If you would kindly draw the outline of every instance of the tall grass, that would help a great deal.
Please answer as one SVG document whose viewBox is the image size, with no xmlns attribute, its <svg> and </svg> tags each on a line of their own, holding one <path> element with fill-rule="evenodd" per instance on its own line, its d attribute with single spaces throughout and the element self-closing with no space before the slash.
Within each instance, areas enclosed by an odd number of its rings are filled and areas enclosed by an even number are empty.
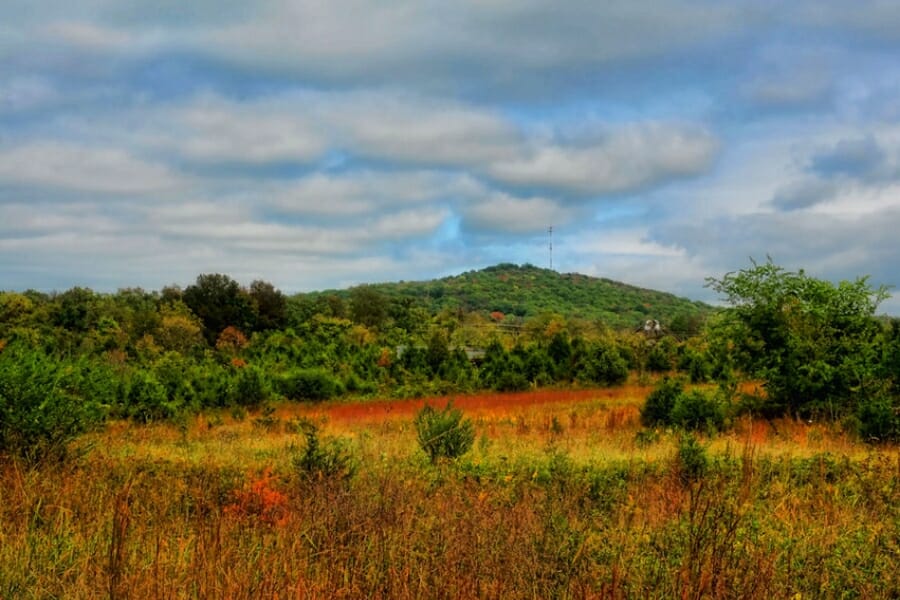
<svg viewBox="0 0 900 600">
<path fill-rule="evenodd" d="M 432 464 L 416 446 L 414 429 L 405 420 L 323 424 L 329 434 L 347 439 L 361 466 L 353 479 L 303 476 L 293 466 L 304 440 L 294 427 L 254 427 L 252 420 L 215 425 L 199 420 L 187 428 L 116 425 L 91 439 L 93 447 L 64 463 L 25 468 L 9 461 L 0 465 L 0 598 L 653 598 L 894 597 L 900 584 L 900 456 L 895 448 L 870 449 L 809 425 L 786 422 L 767 425 L 745 422 L 732 435 L 700 442 L 708 464 L 698 477 L 683 478 L 676 435 L 663 432 L 648 448 L 634 445 L 638 414 L 628 403 L 612 407 L 582 403 L 493 414 L 474 412 L 478 439 L 472 452 L 455 464 Z"/>
</svg>

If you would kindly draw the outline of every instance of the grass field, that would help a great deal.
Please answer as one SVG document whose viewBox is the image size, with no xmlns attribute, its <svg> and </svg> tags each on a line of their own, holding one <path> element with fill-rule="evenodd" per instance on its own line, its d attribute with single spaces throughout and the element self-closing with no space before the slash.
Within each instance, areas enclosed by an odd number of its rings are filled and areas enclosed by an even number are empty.
<svg viewBox="0 0 900 600">
<path fill-rule="evenodd" d="M 228 414 L 203 414 L 179 426 L 115 423 L 80 440 L 67 463 L 26 469 L 7 462 L 0 473 L 0 598 L 893 598 L 900 593 L 900 458 L 897 447 L 867 447 L 847 437 L 837 426 L 789 421 L 740 421 L 730 431 L 691 447 L 677 432 L 640 432 L 639 409 L 649 388 L 636 387 L 460 397 L 452 402 L 475 422 L 477 437 L 473 450 L 457 461 L 433 465 L 418 447 L 411 419 L 425 401 L 287 405 L 239 420 Z M 294 461 L 306 445 L 297 423 L 317 423 L 322 440 L 342 439 L 354 466 L 352 477 L 307 474 Z"/>
</svg>

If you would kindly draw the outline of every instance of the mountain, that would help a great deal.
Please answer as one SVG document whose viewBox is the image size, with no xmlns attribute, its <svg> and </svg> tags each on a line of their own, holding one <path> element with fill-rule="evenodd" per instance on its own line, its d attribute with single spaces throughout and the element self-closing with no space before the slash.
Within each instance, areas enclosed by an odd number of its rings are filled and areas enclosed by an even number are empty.
<svg viewBox="0 0 900 600">
<path fill-rule="evenodd" d="M 602 322 L 614 329 L 637 328 L 647 319 L 657 319 L 669 330 L 686 332 L 692 330 L 714 309 L 709 305 L 662 292 L 638 287 L 604 278 L 598 278 L 575 273 L 564 274 L 527 264 L 521 266 L 507 263 L 430 281 L 381 283 L 364 286 L 396 301 L 406 299 L 434 314 L 446 309 L 482 312 L 486 314 L 497 312 L 526 319 L 545 313 L 555 313 L 571 318 Z M 349 301 L 355 288 L 348 290 L 330 290 L 306 295 L 311 296 L 335 295 Z"/>
</svg>

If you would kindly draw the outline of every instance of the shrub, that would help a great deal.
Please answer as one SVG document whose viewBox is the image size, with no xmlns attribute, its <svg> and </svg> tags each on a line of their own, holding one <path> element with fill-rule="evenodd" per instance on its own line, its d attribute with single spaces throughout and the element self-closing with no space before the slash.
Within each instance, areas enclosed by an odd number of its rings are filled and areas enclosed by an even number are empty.
<svg viewBox="0 0 900 600">
<path fill-rule="evenodd" d="M 683 392 L 679 394 L 671 411 L 670 416 L 671 423 L 690 431 L 711 430 L 720 430 L 724 427 L 725 418 L 724 409 L 720 401 L 714 396 L 699 390 L 693 390 L 688 392 Z"/>
<path fill-rule="evenodd" d="M 307 420 L 301 420 L 296 427 L 304 435 L 306 443 L 303 451 L 292 460 L 296 470 L 301 477 L 308 480 L 321 479 L 348 479 L 355 474 L 357 467 L 353 454 L 348 442 L 343 439 L 329 439 L 324 441 L 320 439 L 318 426 Z"/>
<path fill-rule="evenodd" d="M 644 406 L 641 410 L 641 422 L 645 427 L 664 426 L 672 424 L 672 411 L 678 398 L 683 392 L 683 385 L 680 380 L 667 377 L 664 377 L 648 396 Z"/>
<path fill-rule="evenodd" d="M 676 458 L 680 479 L 686 484 L 699 479 L 703 477 L 707 470 L 709 461 L 706 449 L 696 438 L 693 434 L 685 433 L 680 437 Z"/>
<path fill-rule="evenodd" d="M 331 398 L 340 394 L 340 386 L 337 380 L 328 372 L 323 369 L 293 369 L 283 374 L 279 380 L 280 390 L 283 395 L 290 399 L 323 400 Z"/>
<path fill-rule="evenodd" d="M 431 405 L 425 405 L 417 414 L 414 421 L 419 445 L 429 457 L 432 463 L 436 463 L 441 458 L 453 459 L 463 455 L 473 446 L 475 435 L 474 426 L 471 420 L 463 417 L 462 411 L 456 409 L 448 402 L 445 408 L 439 411 L 434 409 Z"/>
<path fill-rule="evenodd" d="M 22 350 L 11 347 L 0 353 L 0 452 L 33 463 L 45 460 L 58 460 L 64 458 L 68 443 L 79 435 L 100 423 L 104 416 L 104 408 L 88 391 L 98 387 L 98 378 L 86 373 L 80 365 L 58 361 L 44 352 L 33 350 Z"/>
<path fill-rule="evenodd" d="M 233 388 L 233 402 L 236 404 L 249 407 L 255 407 L 261 405 L 270 398 L 270 393 L 262 372 L 260 369 L 254 366 L 247 366 L 238 369 Z"/>
<path fill-rule="evenodd" d="M 860 403 L 855 415 L 858 435 L 862 440 L 870 442 L 879 442 L 894 441 L 900 438 L 900 417 L 890 398 L 877 398 Z"/>
<path fill-rule="evenodd" d="M 619 385 L 625 382 L 628 376 L 628 365 L 626 361 L 614 346 L 602 346 L 585 358 L 581 366 L 582 370 L 581 377 L 592 383 L 607 385 Z"/>
<path fill-rule="evenodd" d="M 152 373 L 142 370 L 134 373 L 127 391 L 126 400 L 126 408 L 128 416 L 136 420 L 147 423 L 154 421 L 170 419 L 178 414 L 181 404 L 176 400 L 170 400 L 166 388 Z"/>
</svg>

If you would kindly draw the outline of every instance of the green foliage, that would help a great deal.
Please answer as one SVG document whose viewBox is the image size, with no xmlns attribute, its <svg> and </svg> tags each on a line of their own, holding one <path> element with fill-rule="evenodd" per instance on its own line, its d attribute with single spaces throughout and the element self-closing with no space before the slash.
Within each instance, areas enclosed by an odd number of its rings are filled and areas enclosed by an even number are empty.
<svg viewBox="0 0 900 600">
<path fill-rule="evenodd" d="M 248 407 L 256 407 L 264 403 L 271 398 L 271 394 L 262 370 L 255 366 L 247 366 L 239 368 L 235 377 L 232 400 L 236 404 Z"/>
<path fill-rule="evenodd" d="M 640 412 L 642 424 L 646 427 L 665 426 L 672 424 L 672 412 L 678 399 L 684 391 L 683 383 L 677 378 L 664 377 L 648 396 Z"/>
<path fill-rule="evenodd" d="M 84 364 L 58 360 L 42 351 L 10 346 L 0 353 L 0 453 L 16 457 L 31 463 L 62 458 L 66 452 L 67 445 L 80 434 L 99 424 L 105 416 L 105 408 L 92 392 L 98 392 L 99 396 L 111 396 L 111 383 L 104 378 L 105 373 L 91 372 Z"/>
<path fill-rule="evenodd" d="M 669 416 L 671 423 L 688 431 L 718 431 L 724 428 L 725 422 L 725 411 L 723 403 L 715 395 L 699 390 L 692 390 L 678 394 Z"/>
<path fill-rule="evenodd" d="M 882 386 L 877 342 L 881 329 L 873 317 L 878 304 L 888 296 L 885 288 L 872 288 L 865 277 L 836 285 L 808 276 L 802 271 L 790 272 L 770 262 L 710 280 L 708 284 L 732 305 L 711 335 L 727 341 L 718 346 L 730 348 L 737 358 L 732 360 L 752 375 L 764 379 L 771 414 L 823 414 L 833 418 L 852 411 L 858 401 Z"/>
<path fill-rule="evenodd" d="M 302 451 L 293 458 L 293 466 L 302 478 L 307 480 L 334 479 L 349 479 L 354 475 L 358 467 L 352 448 L 346 440 L 340 438 L 321 440 L 319 429 L 314 423 L 307 420 L 301 420 L 297 425 L 298 430 L 305 437 L 305 445 Z"/>
<path fill-rule="evenodd" d="M 641 411 L 641 420 L 644 427 L 673 426 L 689 431 L 719 431 L 725 426 L 726 412 L 724 403 L 718 396 L 698 389 L 685 391 L 681 379 L 664 377 L 649 395 Z"/>
<path fill-rule="evenodd" d="M 376 299 L 377 321 L 379 325 L 389 316 L 395 315 L 397 325 L 412 333 L 416 323 L 402 318 L 417 306 L 432 316 L 446 310 L 476 312 L 486 316 L 495 311 L 514 318 L 533 318 L 543 314 L 557 314 L 590 322 L 602 321 L 613 329 L 632 329 L 649 317 L 659 319 L 664 324 L 677 323 L 681 332 L 696 332 L 702 319 L 711 312 L 711 307 L 702 303 L 694 302 L 665 293 L 636 287 L 615 281 L 576 274 L 564 274 L 530 265 L 502 264 L 433 281 L 390 283 L 362 286 L 349 290 L 330 290 L 307 295 L 313 299 L 330 296 L 349 301 L 367 314 L 369 306 L 354 301 L 361 288 L 368 288 L 366 293 L 376 292 L 382 295 Z M 366 323 L 369 319 L 358 314 L 357 322 Z M 381 315 L 382 302 L 387 313 Z M 403 301 L 411 301 L 413 305 L 403 305 Z"/>
<path fill-rule="evenodd" d="M 283 373 L 278 380 L 280 392 L 289 399 L 318 401 L 328 399 L 337 396 L 341 390 L 339 382 L 326 370 L 318 368 L 303 369 L 296 368 Z"/>
<path fill-rule="evenodd" d="M 709 459 L 706 448 L 701 444 L 693 434 L 687 433 L 683 433 L 680 438 L 676 458 L 676 462 L 681 480 L 685 484 L 699 480 L 706 474 L 709 466 Z"/>
<path fill-rule="evenodd" d="M 520 391 L 529 388 L 529 382 L 525 376 L 526 368 L 525 362 L 520 355 L 507 353 L 499 341 L 493 340 L 486 349 L 479 373 L 481 384 L 485 387 L 498 391 Z"/>
<path fill-rule="evenodd" d="M 128 416 L 136 420 L 146 423 L 174 418 L 179 414 L 181 406 L 177 399 L 170 399 L 166 388 L 156 377 L 153 373 L 143 370 L 138 370 L 131 377 L 125 399 L 125 406 Z"/>
<path fill-rule="evenodd" d="M 868 442 L 888 442 L 900 440 L 900 407 L 888 397 L 883 396 L 861 402 L 856 411 L 855 418 L 858 434 L 861 439 Z"/>
<path fill-rule="evenodd" d="M 350 298 L 351 314 L 354 321 L 368 327 L 379 328 L 384 324 L 388 314 L 388 297 L 375 286 L 364 285 L 355 287 L 350 290 Z"/>
<path fill-rule="evenodd" d="M 226 275 L 220 274 L 202 274 L 197 277 L 195 284 L 187 287 L 183 293 L 183 301 L 203 323 L 205 338 L 210 345 L 214 344 L 217 337 L 227 326 L 233 326 L 246 331 L 254 330 L 257 315 L 248 293 L 243 290 L 238 283 Z"/>
<path fill-rule="evenodd" d="M 420 447 L 429 457 L 432 463 L 436 463 L 441 458 L 454 459 L 468 452 L 474 443 L 475 436 L 474 425 L 470 419 L 464 418 L 461 410 L 455 408 L 448 402 L 444 409 L 437 411 L 430 405 L 425 405 L 415 416 L 414 422 Z"/>
<path fill-rule="evenodd" d="M 619 385 L 625 382 L 628 376 L 628 365 L 615 346 L 607 344 L 600 344 L 599 346 L 591 348 L 588 354 L 584 356 L 578 367 L 580 378 L 594 384 L 609 385 Z"/>
<path fill-rule="evenodd" d="M 287 299 L 285 295 L 274 287 L 271 283 L 260 280 L 256 280 L 251 283 L 249 290 L 249 296 L 256 309 L 257 317 L 256 328 L 261 331 L 268 330 L 282 329 L 287 323 Z"/>
</svg>

